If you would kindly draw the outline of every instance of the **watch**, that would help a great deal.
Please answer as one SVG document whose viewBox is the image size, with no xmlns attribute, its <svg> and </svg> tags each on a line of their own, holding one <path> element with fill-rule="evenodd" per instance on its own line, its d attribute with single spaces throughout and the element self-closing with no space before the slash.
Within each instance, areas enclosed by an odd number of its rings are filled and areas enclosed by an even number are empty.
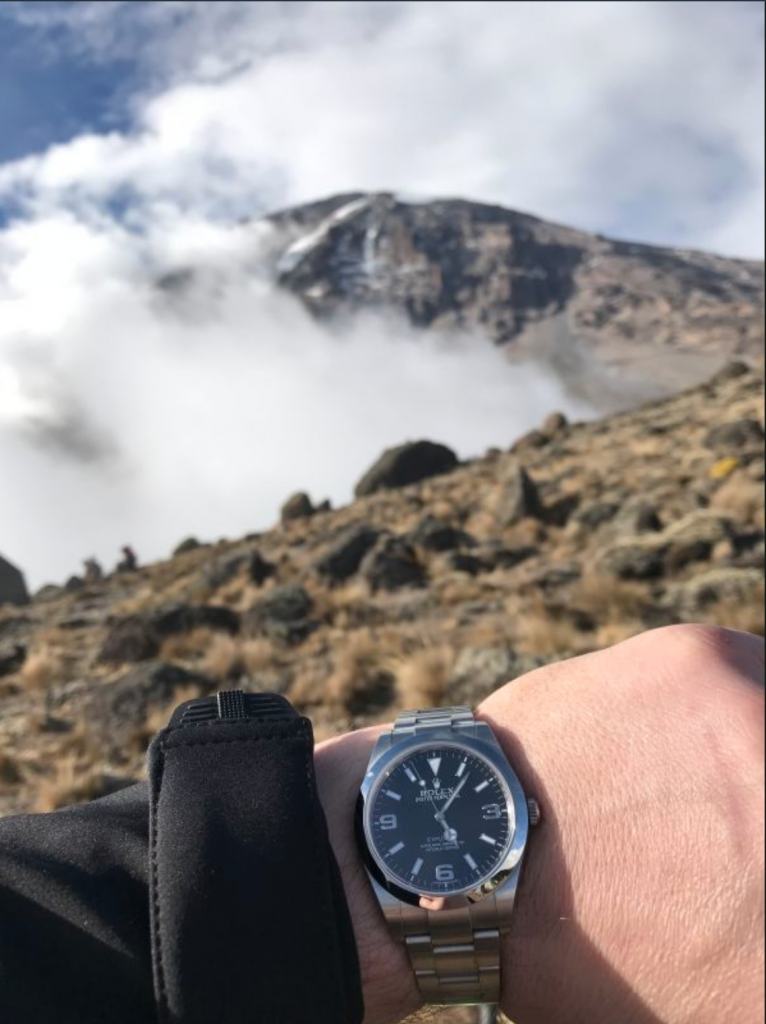
<svg viewBox="0 0 766 1024">
<path fill-rule="evenodd" d="M 499 1002 L 501 936 L 508 931 L 531 829 L 542 821 L 538 802 L 528 797 L 489 725 L 476 719 L 467 706 L 403 712 L 393 727 L 376 742 L 359 795 L 356 823 L 358 842 L 373 889 L 393 935 L 404 942 L 424 1001 L 429 1004 L 490 1004 Z"/>
</svg>

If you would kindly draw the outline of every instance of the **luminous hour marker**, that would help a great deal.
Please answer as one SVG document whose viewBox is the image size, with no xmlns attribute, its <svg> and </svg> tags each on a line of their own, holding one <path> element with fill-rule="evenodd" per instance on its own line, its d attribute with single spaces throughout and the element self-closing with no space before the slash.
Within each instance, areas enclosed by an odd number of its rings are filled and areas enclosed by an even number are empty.
<svg viewBox="0 0 766 1024">
<path fill-rule="evenodd" d="M 475 793 L 480 793 L 489 786 L 489 781 L 486 780 L 476 787 L 475 788 Z"/>
<path fill-rule="evenodd" d="M 424 860 L 422 858 L 418 858 L 414 864 L 412 868 L 411 875 L 413 877 L 417 876 L 420 872 L 424 864 Z"/>
<path fill-rule="evenodd" d="M 476 862 L 470 854 L 466 854 L 464 859 L 468 865 L 471 870 L 477 870 L 478 866 Z"/>
<path fill-rule="evenodd" d="M 456 774 L 458 778 L 462 777 L 465 772 L 467 765 L 467 761 L 462 761 L 457 770 Z"/>
<path fill-rule="evenodd" d="M 385 795 L 391 799 L 397 801 L 401 801 L 402 798 L 401 795 L 391 790 L 385 790 Z"/>
<path fill-rule="evenodd" d="M 496 840 L 486 835 L 485 833 L 480 836 L 481 841 L 483 841 L 488 844 L 494 846 L 496 845 Z"/>
<path fill-rule="evenodd" d="M 409 781 L 413 783 L 417 783 L 419 781 L 417 776 L 408 766 L 405 770 L 405 774 Z"/>
<path fill-rule="evenodd" d="M 438 777 L 441 764 L 441 758 L 432 758 L 434 759 L 429 759 L 428 763 L 433 773 L 434 777 Z"/>
<path fill-rule="evenodd" d="M 392 847 L 388 852 L 388 856 L 393 856 L 397 854 L 405 848 L 405 843 L 401 842 Z"/>
</svg>

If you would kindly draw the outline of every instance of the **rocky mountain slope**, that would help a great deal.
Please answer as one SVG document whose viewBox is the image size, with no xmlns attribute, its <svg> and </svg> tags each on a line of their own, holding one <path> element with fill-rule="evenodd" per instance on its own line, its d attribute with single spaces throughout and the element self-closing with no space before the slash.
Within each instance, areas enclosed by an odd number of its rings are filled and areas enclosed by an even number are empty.
<svg viewBox="0 0 766 1024">
<path fill-rule="evenodd" d="M 397 314 L 422 329 L 468 331 L 505 347 L 512 358 L 535 356 L 559 369 L 573 388 L 586 395 L 602 409 L 621 407 L 701 381 L 729 357 L 759 357 L 763 345 L 764 264 L 696 252 L 613 241 L 502 208 L 459 200 L 408 202 L 387 194 L 350 194 L 276 214 L 269 221 L 276 229 L 271 260 L 280 284 L 298 296 L 312 312 L 323 319 L 367 308 Z"/>
<path fill-rule="evenodd" d="M 313 718 L 320 736 L 393 715 L 402 706 L 478 700 L 494 688 L 541 663 L 597 648 L 661 623 L 702 619 L 762 630 L 764 531 L 763 376 L 736 364 L 707 384 L 642 409 L 576 426 L 555 415 L 513 446 L 460 466 L 444 446 L 425 443 L 388 453 L 364 479 L 358 500 L 338 511 L 315 509 L 307 495 L 286 503 L 282 523 L 266 533 L 212 545 L 189 539 L 171 559 L 89 585 L 75 579 L 63 588 L 47 588 L 26 606 L 6 604 L 0 608 L 0 813 L 31 807 L 47 808 L 98 794 L 142 774 L 145 741 L 180 696 L 242 682 L 285 692 Z"/>
</svg>

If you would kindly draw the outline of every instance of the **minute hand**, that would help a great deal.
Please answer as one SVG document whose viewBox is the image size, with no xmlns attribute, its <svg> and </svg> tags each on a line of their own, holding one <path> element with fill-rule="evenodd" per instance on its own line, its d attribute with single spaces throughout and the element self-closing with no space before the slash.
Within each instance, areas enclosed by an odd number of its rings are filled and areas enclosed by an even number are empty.
<svg viewBox="0 0 766 1024">
<path fill-rule="evenodd" d="M 441 811 L 441 815 L 444 817 L 458 796 L 470 777 L 470 773 L 468 773 L 455 790 L 452 795 L 444 806 Z"/>
</svg>

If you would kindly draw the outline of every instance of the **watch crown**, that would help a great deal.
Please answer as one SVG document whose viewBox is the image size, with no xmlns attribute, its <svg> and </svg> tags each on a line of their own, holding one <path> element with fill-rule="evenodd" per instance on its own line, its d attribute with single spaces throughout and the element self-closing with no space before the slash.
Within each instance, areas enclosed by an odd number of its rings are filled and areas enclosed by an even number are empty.
<svg viewBox="0 0 766 1024">
<path fill-rule="evenodd" d="M 529 821 L 531 828 L 536 828 L 542 823 L 542 810 L 538 800 L 531 798 L 526 802 L 528 803 Z"/>
</svg>

